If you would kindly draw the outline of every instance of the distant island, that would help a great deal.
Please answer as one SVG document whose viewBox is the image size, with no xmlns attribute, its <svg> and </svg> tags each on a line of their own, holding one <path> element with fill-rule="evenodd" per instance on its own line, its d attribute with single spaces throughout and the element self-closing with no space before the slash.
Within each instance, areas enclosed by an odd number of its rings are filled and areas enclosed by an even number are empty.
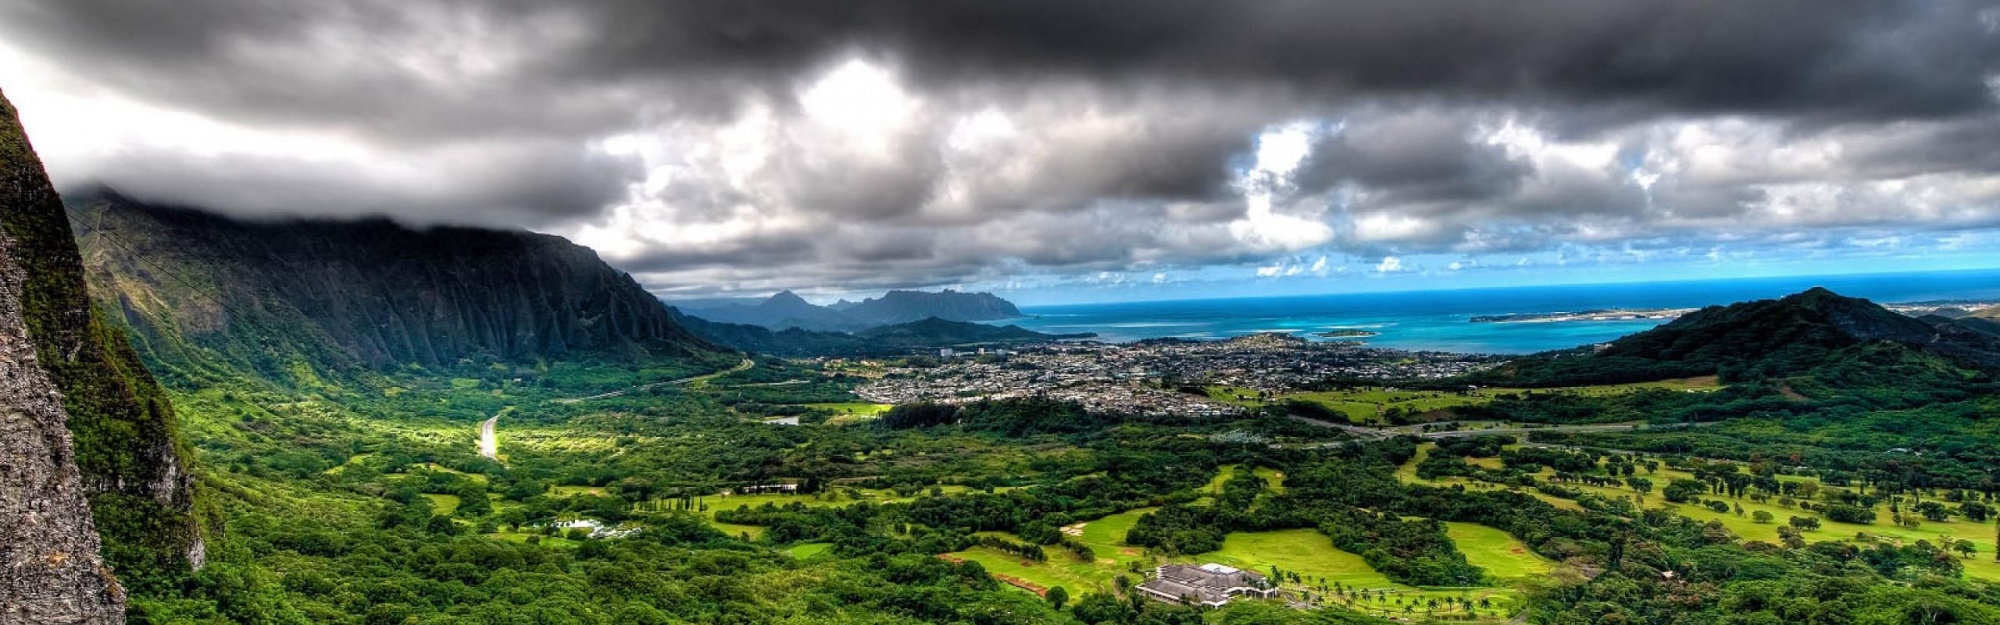
<svg viewBox="0 0 2000 625">
<path fill-rule="evenodd" d="M 1473 323 L 1521 323 L 1599 321 L 1648 320 L 1670 320 L 1695 311 L 1695 308 L 1672 308 L 1670 309 L 1606 309 L 1571 312 L 1505 314 L 1473 316 L 1469 320 Z"/>
<path fill-rule="evenodd" d="M 1379 332 L 1357 329 L 1336 329 L 1315 333 L 1315 335 L 1324 338 L 1365 338 L 1379 336 Z"/>
<path fill-rule="evenodd" d="M 855 302 L 843 300 L 827 306 L 814 305 L 791 291 L 783 291 L 763 300 L 691 300 L 672 305 L 687 315 L 714 322 L 753 325 L 776 331 L 794 328 L 812 331 L 857 332 L 881 326 L 909 323 L 934 318 L 950 321 L 979 322 L 1018 318 L 1023 316 L 1014 304 L 989 293 L 968 293 L 947 289 L 940 292 L 893 290 L 881 297 Z"/>
</svg>

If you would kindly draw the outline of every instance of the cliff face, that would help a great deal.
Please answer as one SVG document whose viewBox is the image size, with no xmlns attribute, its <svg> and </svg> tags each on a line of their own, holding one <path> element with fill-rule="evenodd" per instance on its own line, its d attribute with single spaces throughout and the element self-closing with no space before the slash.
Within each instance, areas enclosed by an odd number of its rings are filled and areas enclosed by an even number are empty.
<svg viewBox="0 0 2000 625">
<path fill-rule="evenodd" d="M 150 361 L 181 375 L 218 360 L 254 370 L 268 379 L 309 386 L 317 376 L 408 366 L 454 366 L 465 360 L 520 362 L 587 355 L 611 357 L 712 357 L 717 351 L 676 324 L 664 306 L 629 277 L 603 263 L 593 251 L 555 236 L 468 228 L 410 229 L 385 220 L 248 222 L 190 210 L 146 205 L 105 190 L 71 199 L 87 228 L 79 235 L 95 280 L 137 333 L 137 342 Z"/>
<path fill-rule="evenodd" d="M 138 403 L 129 370 L 120 370 L 105 345 L 83 289 L 82 274 L 59 200 L 26 139 L 14 108 L 0 95 L 0 568 L 0 624 L 123 623 L 123 592 L 100 554 L 100 536 L 91 512 L 134 503 L 160 515 L 150 520 L 186 539 L 155 556 L 166 559 L 200 558 L 199 540 L 187 511 L 192 497 L 173 442 L 170 407 Z M 153 535 L 116 534 L 124 548 L 158 544 Z M 128 530 L 121 519 L 105 526 L 107 535 Z"/>
</svg>

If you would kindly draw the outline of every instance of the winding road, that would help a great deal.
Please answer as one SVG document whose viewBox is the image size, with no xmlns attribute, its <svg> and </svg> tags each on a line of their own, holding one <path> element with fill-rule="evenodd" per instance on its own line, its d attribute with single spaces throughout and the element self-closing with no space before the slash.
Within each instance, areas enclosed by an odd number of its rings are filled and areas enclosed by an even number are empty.
<svg viewBox="0 0 2000 625">
<path fill-rule="evenodd" d="M 577 398 L 573 398 L 554 400 L 560 403 L 579 403 L 585 401 L 610 398 L 625 395 L 632 392 L 642 391 L 661 386 L 689 384 L 702 382 L 732 373 L 748 370 L 754 366 L 754 361 L 746 358 L 732 368 L 707 374 L 667 381 L 657 382 L 641 385 L 626 389 Z"/>
<path fill-rule="evenodd" d="M 635 391 L 641 391 L 660 386 L 691 384 L 703 382 L 728 374 L 748 370 L 754 366 L 754 361 L 746 358 L 732 368 L 702 375 L 667 381 L 650 383 L 626 389 L 577 398 L 556 399 L 558 403 L 572 404 L 592 400 L 622 396 Z M 479 454 L 483 457 L 497 460 L 497 423 L 499 418 L 514 408 L 508 407 L 480 424 Z"/>
</svg>

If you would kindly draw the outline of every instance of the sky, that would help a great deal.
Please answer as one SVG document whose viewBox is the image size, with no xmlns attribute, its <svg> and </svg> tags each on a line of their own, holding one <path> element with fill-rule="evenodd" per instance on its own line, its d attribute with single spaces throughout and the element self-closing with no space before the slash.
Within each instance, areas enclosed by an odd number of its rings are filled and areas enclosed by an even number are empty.
<svg viewBox="0 0 2000 625">
<path fill-rule="evenodd" d="M 0 82 L 59 186 L 106 184 L 129 196 L 250 217 L 384 215 L 408 223 L 523 228 L 571 237 L 667 299 L 797 292 L 819 301 L 901 287 L 990 290 L 1026 304 L 1995 267 L 2000 256 L 2000 4 L 1973 1 L 1741 0 L 1731 2 L 1374 0 L 789 2 L 746 0 L 534 2 L 521 0 L 0 0 Z"/>
</svg>

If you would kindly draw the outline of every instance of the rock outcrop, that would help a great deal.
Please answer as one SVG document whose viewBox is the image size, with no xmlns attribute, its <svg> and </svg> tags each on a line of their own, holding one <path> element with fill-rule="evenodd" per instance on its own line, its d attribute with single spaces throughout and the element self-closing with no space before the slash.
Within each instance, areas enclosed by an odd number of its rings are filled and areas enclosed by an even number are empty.
<svg viewBox="0 0 2000 625">
<path fill-rule="evenodd" d="M 0 312 L 0 624 L 43 625 L 123 623 L 124 593 L 100 554 L 101 542 L 84 486 L 91 482 L 103 487 L 106 474 L 89 475 L 79 469 L 80 457 L 105 451 L 72 436 L 70 427 L 99 415 L 75 415 L 65 405 L 80 402 L 63 392 L 91 392 L 86 388 L 61 384 L 62 374 L 77 370 L 61 361 L 83 357 L 84 341 L 59 342 L 56 334 L 96 337 L 87 302 L 79 310 L 48 298 L 60 283 L 73 277 L 80 290 L 81 275 L 75 254 L 50 256 L 44 245 L 50 237 L 68 238 L 60 202 L 26 139 L 13 107 L 0 95 L 0 223 Z M 176 457 L 160 468 L 170 473 L 150 472 L 170 492 L 186 486 Z M 52 323 L 76 323 L 72 328 L 55 327 Z M 152 484 L 144 484 L 138 490 L 151 493 Z M 170 455 L 173 449 L 170 438 L 164 448 Z"/>
</svg>

